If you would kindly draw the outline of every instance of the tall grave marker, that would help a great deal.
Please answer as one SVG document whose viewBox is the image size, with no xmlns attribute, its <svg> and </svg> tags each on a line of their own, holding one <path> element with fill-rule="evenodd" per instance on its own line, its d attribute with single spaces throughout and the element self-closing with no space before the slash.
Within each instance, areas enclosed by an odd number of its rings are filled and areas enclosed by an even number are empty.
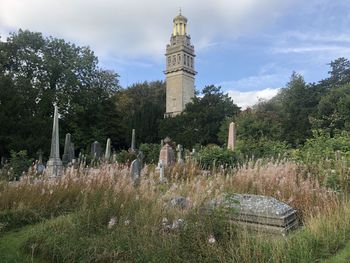
<svg viewBox="0 0 350 263">
<path fill-rule="evenodd" d="M 231 122 L 229 126 L 228 141 L 227 148 L 233 151 L 235 150 L 236 144 L 236 130 L 235 123 L 233 122 Z"/>
<path fill-rule="evenodd" d="M 58 108 L 56 104 L 54 106 L 54 115 L 53 126 L 52 135 L 51 146 L 50 157 L 47 163 L 46 171 L 47 175 L 54 177 L 57 176 L 61 175 L 62 171 L 62 162 L 60 158 L 59 147 L 59 131 L 58 112 Z"/>
</svg>

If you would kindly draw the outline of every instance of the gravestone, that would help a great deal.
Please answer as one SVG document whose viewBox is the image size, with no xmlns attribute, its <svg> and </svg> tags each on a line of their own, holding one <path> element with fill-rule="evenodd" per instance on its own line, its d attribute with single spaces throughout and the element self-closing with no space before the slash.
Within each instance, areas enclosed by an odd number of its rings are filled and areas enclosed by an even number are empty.
<svg viewBox="0 0 350 263">
<path fill-rule="evenodd" d="M 74 156 L 73 154 L 72 156 L 72 149 L 71 134 L 69 133 L 67 133 L 65 139 L 64 153 L 62 157 L 62 161 L 65 166 L 69 164 L 73 160 Z"/>
<path fill-rule="evenodd" d="M 132 129 L 132 134 L 131 149 L 130 147 L 131 152 L 135 152 L 136 148 L 135 144 L 136 142 L 135 143 L 136 137 L 135 139 L 136 135 L 135 129 Z"/>
<path fill-rule="evenodd" d="M 229 149 L 233 151 L 235 150 L 236 146 L 236 130 L 235 123 L 233 122 L 231 122 L 229 126 L 228 140 L 227 147 Z"/>
<path fill-rule="evenodd" d="M 175 157 L 174 152 L 172 148 L 169 143 L 171 142 L 170 138 L 165 138 L 164 141 L 165 145 L 162 147 L 160 151 L 159 162 L 159 164 L 162 159 L 163 163 L 163 164 L 165 167 L 173 165 L 175 162 Z"/>
<path fill-rule="evenodd" d="M 36 168 L 36 170 L 38 174 L 42 174 L 44 172 L 45 168 L 45 167 L 42 160 L 42 152 L 40 149 L 39 153 L 39 157 L 38 162 Z"/>
<path fill-rule="evenodd" d="M 115 163 L 117 162 L 117 156 L 116 152 L 113 152 L 112 158 L 112 162 Z"/>
<path fill-rule="evenodd" d="M 162 183 L 165 179 L 164 172 L 164 167 L 163 160 L 160 160 L 158 166 L 160 174 L 160 180 Z"/>
<path fill-rule="evenodd" d="M 70 157 L 73 162 L 75 159 L 75 147 L 73 142 L 71 142 L 70 149 Z"/>
<path fill-rule="evenodd" d="M 104 156 L 106 161 L 109 161 L 111 157 L 111 140 L 109 137 L 107 140 L 105 152 L 105 156 Z"/>
<path fill-rule="evenodd" d="M 91 156 L 93 159 L 97 159 L 101 157 L 101 146 L 99 142 L 97 141 L 96 141 L 91 144 Z"/>
<path fill-rule="evenodd" d="M 182 164 L 184 163 L 183 156 L 182 158 L 183 149 L 182 145 L 178 144 L 176 149 L 177 153 L 177 163 Z"/>
<path fill-rule="evenodd" d="M 215 206 L 219 205 L 227 209 L 232 209 L 233 211 L 230 219 L 236 221 L 246 227 L 253 230 L 275 234 L 285 234 L 291 230 L 298 227 L 298 220 L 296 212 L 292 207 L 271 197 L 258 195 L 240 194 L 226 195 L 224 197 L 218 200 L 213 200 L 211 204 Z"/>
<path fill-rule="evenodd" d="M 141 163 L 139 159 L 135 159 L 131 164 L 130 171 L 131 176 L 134 183 L 134 185 L 138 185 L 140 180 L 141 174 L 141 170 L 142 168 Z"/>
<path fill-rule="evenodd" d="M 59 147 L 59 131 L 58 112 L 58 108 L 56 104 L 54 106 L 54 117 L 53 122 L 52 137 L 51 144 L 50 157 L 47 163 L 46 172 L 47 175 L 51 177 L 60 176 L 62 172 L 62 162 L 60 158 Z"/>
</svg>

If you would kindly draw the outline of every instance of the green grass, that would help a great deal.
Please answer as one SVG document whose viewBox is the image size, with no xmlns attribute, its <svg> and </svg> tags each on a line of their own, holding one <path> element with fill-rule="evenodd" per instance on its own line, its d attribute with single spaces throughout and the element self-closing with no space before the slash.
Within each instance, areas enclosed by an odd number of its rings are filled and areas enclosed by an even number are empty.
<svg viewBox="0 0 350 263">
<path fill-rule="evenodd" d="M 4 234 L 0 236 L 0 254 L 1 262 L 4 263 L 45 263 L 45 261 L 40 260 L 36 258 L 32 257 L 32 255 L 25 254 L 22 249 L 21 246 L 26 239 L 30 236 L 32 227 L 28 226 L 21 229 L 11 231 Z"/>
<path fill-rule="evenodd" d="M 350 262 L 350 240 L 343 249 L 338 252 L 335 256 L 323 262 L 326 263 L 346 263 Z"/>
</svg>

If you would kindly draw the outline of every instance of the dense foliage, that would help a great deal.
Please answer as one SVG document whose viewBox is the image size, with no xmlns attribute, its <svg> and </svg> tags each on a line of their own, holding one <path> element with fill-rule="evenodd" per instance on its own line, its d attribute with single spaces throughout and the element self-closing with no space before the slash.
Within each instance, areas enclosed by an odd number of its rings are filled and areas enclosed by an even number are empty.
<svg viewBox="0 0 350 263">
<path fill-rule="evenodd" d="M 22 30 L 9 36 L 6 42 L 0 42 L 0 156 L 9 155 L 10 150 L 19 151 L 25 149 L 31 157 L 41 148 L 47 156 L 49 150 L 52 125 L 53 103 L 57 102 L 60 109 L 61 122 L 61 140 L 65 133 L 71 132 L 77 147 L 85 149 L 86 145 L 94 140 L 103 140 L 107 137 L 114 139 L 118 138 L 118 124 L 115 120 L 116 112 L 112 109 L 115 107 L 110 98 L 113 93 L 119 89 L 117 74 L 110 71 L 99 69 L 98 64 L 98 59 L 88 47 L 78 47 L 61 39 L 45 38 L 41 34 Z"/>
<path fill-rule="evenodd" d="M 242 111 L 221 88 L 211 85 L 204 87 L 201 95 L 196 97 L 186 107 L 183 113 L 173 118 L 164 119 L 165 107 L 165 82 L 160 81 L 137 83 L 125 88 L 119 86 L 117 73 L 102 69 L 98 65 L 98 59 L 90 48 L 77 46 L 60 39 L 45 37 L 38 33 L 21 30 L 10 35 L 7 40 L 0 43 L 0 156 L 11 158 L 11 150 L 15 153 L 27 153 L 24 159 L 37 159 L 39 150 L 43 149 L 44 159 L 48 159 L 52 124 L 53 103 L 57 101 L 60 111 L 60 139 L 62 148 L 65 133 L 71 133 L 76 149 L 76 154 L 81 151 L 89 153 L 91 142 L 98 140 L 103 146 L 107 138 L 112 138 L 112 146 L 115 151 L 125 150 L 117 155 L 119 160 L 129 160 L 133 158 L 126 151 L 130 146 L 132 128 L 136 130 L 136 146 L 145 152 L 146 162 L 156 163 L 160 140 L 169 135 L 176 144 L 181 144 L 187 149 L 194 147 L 215 144 L 225 148 L 229 123 L 235 121 L 237 129 L 237 143 L 236 156 L 253 157 L 274 157 L 283 156 L 292 149 L 301 149 L 305 143 L 309 144 L 315 130 L 325 132 L 332 138 L 344 131 L 350 131 L 350 61 L 346 58 L 338 58 L 330 63 L 329 77 L 316 83 L 306 83 L 301 75 L 294 72 L 286 85 L 275 97 L 268 101 L 261 101 L 252 107 Z M 21 155 L 12 154 L 15 164 Z M 23 169 L 23 163 L 17 169 Z"/>
<path fill-rule="evenodd" d="M 203 97 L 195 97 L 191 103 L 187 104 L 183 113 L 173 118 L 167 118 L 162 121 L 160 127 L 160 132 L 162 136 L 169 136 L 177 142 L 189 148 L 193 147 L 196 144 L 206 145 L 212 143 L 217 144 L 219 141 L 218 135 L 221 123 L 227 118 L 232 117 L 238 114 L 240 110 L 238 106 L 234 104 L 231 98 L 220 89 L 222 88 L 211 85 L 204 88 L 202 92 Z"/>
</svg>

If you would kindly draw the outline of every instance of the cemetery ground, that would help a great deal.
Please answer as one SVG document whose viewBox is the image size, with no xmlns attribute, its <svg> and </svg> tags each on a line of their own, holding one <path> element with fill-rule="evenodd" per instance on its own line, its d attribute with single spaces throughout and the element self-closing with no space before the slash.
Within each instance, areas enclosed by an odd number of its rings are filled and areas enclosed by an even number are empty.
<svg viewBox="0 0 350 263">
<path fill-rule="evenodd" d="M 261 160 L 248 162 L 238 168 L 230 168 L 216 167 L 205 170 L 194 161 L 165 168 L 165 180 L 160 181 L 159 173 L 154 165 L 144 165 L 139 184 L 134 186 L 128 165 L 102 163 L 99 167 L 88 169 L 82 167 L 66 169 L 65 173 L 58 179 L 53 180 L 38 177 L 30 171 L 17 183 L 2 182 L 0 186 L 0 253 L 4 262 L 316 262 L 324 260 L 331 262 L 349 262 L 350 222 L 350 206 L 347 194 L 349 169 L 344 159 L 340 158 L 333 163 L 340 187 L 335 191 L 324 185 L 325 177 L 318 171 L 330 169 L 329 162 L 305 165 L 289 160 Z M 223 193 L 247 193 L 271 196 L 290 205 L 297 210 L 302 226 L 286 235 L 273 235 L 249 230 L 229 218 L 238 211 L 220 206 L 214 207 L 210 206 L 211 200 L 221 198 Z"/>
</svg>

